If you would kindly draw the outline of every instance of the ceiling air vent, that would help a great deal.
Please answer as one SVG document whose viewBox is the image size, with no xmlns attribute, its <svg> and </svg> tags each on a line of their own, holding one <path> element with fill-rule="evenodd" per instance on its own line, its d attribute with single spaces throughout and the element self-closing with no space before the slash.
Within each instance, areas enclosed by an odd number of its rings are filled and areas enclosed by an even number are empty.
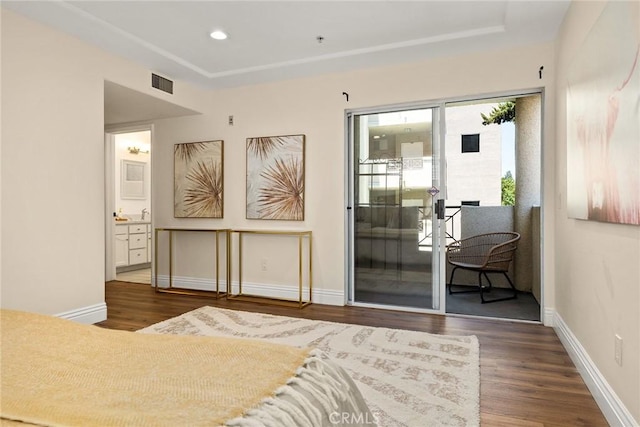
<svg viewBox="0 0 640 427">
<path fill-rule="evenodd" d="M 152 73 L 152 87 L 168 93 L 173 94 L 173 81 L 167 79 L 158 75 Z"/>
</svg>

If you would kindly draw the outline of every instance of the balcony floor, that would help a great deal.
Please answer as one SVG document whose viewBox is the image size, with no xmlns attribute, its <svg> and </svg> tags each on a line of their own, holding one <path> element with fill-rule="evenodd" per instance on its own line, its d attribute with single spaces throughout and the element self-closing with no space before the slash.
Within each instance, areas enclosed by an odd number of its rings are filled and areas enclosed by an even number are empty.
<svg viewBox="0 0 640 427">
<path fill-rule="evenodd" d="M 428 280 L 429 272 L 402 271 L 402 272 L 377 269 L 358 268 L 357 273 L 357 283 L 355 295 L 357 302 L 395 306 L 428 309 L 432 307 L 431 300 L 432 294 Z M 457 314 L 532 321 L 540 321 L 540 306 L 531 293 L 519 291 L 517 299 L 484 304 L 481 303 L 479 294 L 475 292 L 450 295 L 446 293 L 447 314 Z M 488 299 L 511 295 L 511 291 L 503 288 L 494 288 L 486 297 Z M 463 290 L 459 287 L 455 290 Z"/>
</svg>

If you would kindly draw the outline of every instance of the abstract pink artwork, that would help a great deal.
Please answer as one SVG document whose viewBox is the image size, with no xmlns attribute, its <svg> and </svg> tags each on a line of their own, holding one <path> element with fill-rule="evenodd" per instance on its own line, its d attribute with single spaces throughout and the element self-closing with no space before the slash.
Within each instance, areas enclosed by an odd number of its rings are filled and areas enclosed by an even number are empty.
<svg viewBox="0 0 640 427">
<path fill-rule="evenodd" d="M 608 2 L 602 13 L 572 60 L 568 75 L 567 106 L 567 200 L 569 216 L 574 218 L 625 224 L 640 224 L 640 4 L 636 2 Z"/>
</svg>

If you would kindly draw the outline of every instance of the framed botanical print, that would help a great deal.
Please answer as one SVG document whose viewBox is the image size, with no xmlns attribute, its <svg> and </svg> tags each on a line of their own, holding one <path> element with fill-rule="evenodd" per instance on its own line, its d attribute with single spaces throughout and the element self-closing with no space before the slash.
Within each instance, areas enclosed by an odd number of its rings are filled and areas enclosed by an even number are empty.
<svg viewBox="0 0 640 427">
<path fill-rule="evenodd" d="M 174 218 L 223 218 L 223 140 L 174 144 Z"/>
<path fill-rule="evenodd" d="M 285 136 L 257 137 L 247 139 L 246 168 L 247 177 L 246 182 L 247 189 L 246 196 L 246 219 L 292 220 L 299 221 L 304 220 L 304 169 L 305 135 L 289 135 Z"/>
</svg>

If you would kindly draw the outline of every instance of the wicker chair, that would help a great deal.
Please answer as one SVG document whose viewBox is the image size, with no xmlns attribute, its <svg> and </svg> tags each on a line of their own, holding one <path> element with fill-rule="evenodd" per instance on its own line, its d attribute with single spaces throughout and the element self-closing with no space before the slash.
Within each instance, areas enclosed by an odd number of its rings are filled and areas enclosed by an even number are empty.
<svg viewBox="0 0 640 427">
<path fill-rule="evenodd" d="M 495 232 L 473 236 L 457 241 L 447 246 L 447 260 L 453 267 L 448 285 L 449 294 L 472 292 L 480 292 L 481 302 L 484 303 L 516 299 L 517 291 L 507 273 L 515 253 L 520 235 L 515 232 Z M 513 295 L 508 297 L 487 300 L 484 296 L 484 292 L 490 292 L 492 285 L 487 273 L 500 273 L 504 275 L 513 290 Z M 478 288 L 472 290 L 452 291 L 454 273 L 459 268 L 478 272 Z M 489 286 L 483 285 L 482 280 L 483 275 L 486 279 Z"/>
</svg>

